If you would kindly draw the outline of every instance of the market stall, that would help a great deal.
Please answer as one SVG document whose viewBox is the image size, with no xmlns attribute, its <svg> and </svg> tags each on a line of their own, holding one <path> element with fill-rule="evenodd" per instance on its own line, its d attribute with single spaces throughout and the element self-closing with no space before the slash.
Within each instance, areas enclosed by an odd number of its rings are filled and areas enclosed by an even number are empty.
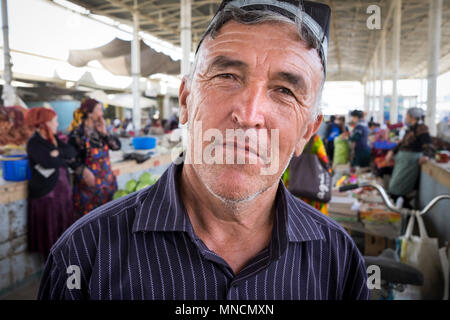
<svg viewBox="0 0 450 320">
<path fill-rule="evenodd" d="M 27 203 L 28 189 L 27 180 L 21 181 L 6 181 L 0 176 L 0 295 L 6 291 L 26 280 L 34 277 L 38 277 L 42 270 L 44 263 L 42 256 L 36 253 L 27 252 Z M 136 150 L 130 147 L 125 150 L 111 152 L 112 169 L 117 178 L 119 189 L 124 189 L 129 181 L 138 180 L 142 176 L 152 177 L 144 185 L 151 185 L 162 174 L 172 161 L 174 142 L 169 142 L 170 135 L 159 137 L 157 147 L 150 150 Z M 147 155 L 146 160 L 140 161 L 134 159 L 124 160 L 131 153 Z M 15 147 L 15 152 L 24 153 L 24 145 Z"/>
</svg>

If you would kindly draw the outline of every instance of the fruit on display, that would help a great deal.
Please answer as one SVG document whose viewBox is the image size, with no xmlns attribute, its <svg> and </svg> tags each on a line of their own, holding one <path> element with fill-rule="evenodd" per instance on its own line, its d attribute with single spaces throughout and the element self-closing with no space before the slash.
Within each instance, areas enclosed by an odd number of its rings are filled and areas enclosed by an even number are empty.
<svg viewBox="0 0 450 320">
<path fill-rule="evenodd" d="M 129 194 L 143 189 L 156 183 L 157 179 L 147 172 L 145 172 L 139 177 L 138 182 L 134 179 L 129 180 L 125 185 L 125 189 L 123 190 L 118 190 L 113 196 L 113 200 L 114 200 Z"/>
<path fill-rule="evenodd" d="M 125 186 L 125 190 L 127 193 L 131 193 L 135 191 L 137 185 L 137 181 L 133 179 L 132 179 L 128 181 Z"/>
<path fill-rule="evenodd" d="M 128 194 L 127 193 L 125 190 L 118 190 L 118 191 L 114 193 L 113 198 L 113 200 L 115 200 Z"/>
</svg>

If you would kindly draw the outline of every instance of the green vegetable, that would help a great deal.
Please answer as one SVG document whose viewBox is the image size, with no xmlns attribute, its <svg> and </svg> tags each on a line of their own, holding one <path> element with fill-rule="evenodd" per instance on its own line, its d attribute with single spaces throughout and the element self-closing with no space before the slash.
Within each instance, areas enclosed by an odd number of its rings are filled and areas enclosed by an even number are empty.
<svg viewBox="0 0 450 320">
<path fill-rule="evenodd" d="M 147 187 L 151 185 L 147 183 L 145 183 L 140 182 L 137 184 L 136 191 L 138 191 Z"/>
<path fill-rule="evenodd" d="M 127 195 L 127 192 L 123 190 L 119 190 L 115 192 L 113 196 L 113 200 L 115 200 L 124 196 Z"/>
<path fill-rule="evenodd" d="M 147 184 L 151 183 L 152 179 L 152 177 L 150 173 L 146 172 L 142 174 L 139 178 L 139 182 L 142 183 L 147 183 Z"/>
<path fill-rule="evenodd" d="M 135 192 L 137 184 L 137 181 L 133 179 L 132 179 L 128 181 L 125 186 L 125 190 L 128 194 L 129 193 Z"/>
</svg>

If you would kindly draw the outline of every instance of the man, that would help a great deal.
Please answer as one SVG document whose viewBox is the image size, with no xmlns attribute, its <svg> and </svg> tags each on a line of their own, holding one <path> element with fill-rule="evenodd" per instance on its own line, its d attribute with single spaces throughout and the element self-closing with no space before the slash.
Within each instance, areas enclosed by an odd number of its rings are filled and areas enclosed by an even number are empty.
<svg viewBox="0 0 450 320">
<path fill-rule="evenodd" d="M 325 80 L 326 50 L 330 12 L 328 6 L 304 1 L 303 12 L 297 1 L 238 0 L 223 2 L 199 46 L 191 75 L 183 79 L 180 89 L 180 123 L 188 124 L 189 140 L 184 163 L 172 164 L 155 185 L 95 210 L 68 230 L 53 248 L 47 263 L 39 293 L 40 299 L 368 299 L 364 263 L 354 243 L 340 226 L 293 196 L 285 189 L 280 179 L 293 154 L 299 155 L 323 119 L 318 109 L 321 89 Z M 218 136 L 230 131 L 270 133 L 257 151 L 251 146 L 254 136 L 249 133 L 250 142 L 237 142 L 233 137 L 224 143 Z M 195 139 L 198 134 L 205 136 L 212 132 L 216 134 L 212 153 L 217 161 L 196 158 L 196 149 L 204 156 L 211 146 L 205 138 Z M 79 267 L 79 283 L 67 278 L 75 274 Z M 266 170 L 278 159 L 276 170 Z M 245 163 L 235 163 L 238 157 L 244 157 Z M 222 155 L 231 162 L 222 163 Z"/>
</svg>

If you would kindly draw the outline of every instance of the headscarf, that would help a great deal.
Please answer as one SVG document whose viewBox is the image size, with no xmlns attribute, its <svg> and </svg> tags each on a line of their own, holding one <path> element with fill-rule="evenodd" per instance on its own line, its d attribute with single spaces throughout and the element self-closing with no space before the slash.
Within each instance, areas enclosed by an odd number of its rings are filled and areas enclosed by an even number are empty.
<svg viewBox="0 0 450 320">
<path fill-rule="evenodd" d="M 416 107 L 412 107 L 407 110 L 407 113 L 413 118 L 419 121 L 423 121 L 424 119 L 424 111 L 420 108 Z"/>
<path fill-rule="evenodd" d="M 39 129 L 46 139 L 53 144 L 57 145 L 55 137 L 53 133 L 47 125 L 46 123 L 54 118 L 57 114 L 53 109 L 45 107 L 37 107 L 28 109 L 25 115 L 25 123 L 30 127 L 35 129 Z"/>
<path fill-rule="evenodd" d="M 83 99 L 79 108 L 76 109 L 73 114 L 73 119 L 69 128 L 69 131 L 72 131 L 80 125 L 83 120 L 87 118 L 88 114 L 92 112 L 97 104 L 101 103 L 100 102 L 94 99 L 89 98 L 87 99 Z"/>
</svg>

